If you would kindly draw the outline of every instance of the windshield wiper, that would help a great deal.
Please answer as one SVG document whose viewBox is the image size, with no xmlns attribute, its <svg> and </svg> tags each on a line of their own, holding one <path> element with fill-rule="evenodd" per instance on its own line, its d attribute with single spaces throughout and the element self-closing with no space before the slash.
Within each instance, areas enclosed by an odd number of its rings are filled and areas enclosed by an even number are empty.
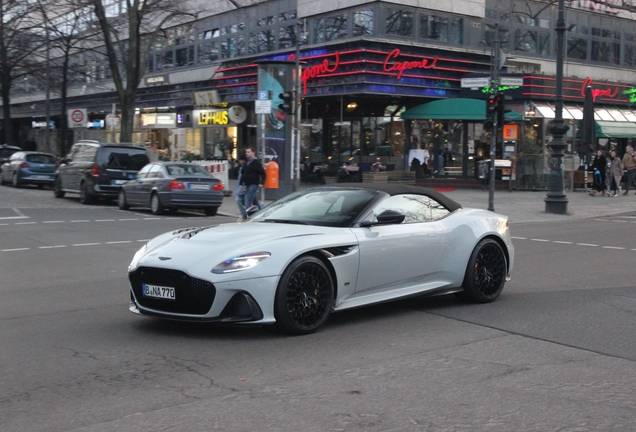
<svg viewBox="0 0 636 432">
<path fill-rule="evenodd" d="M 309 225 L 309 223 L 302 221 L 296 220 L 276 219 L 264 219 L 263 222 L 280 223 L 292 224 Z"/>
</svg>

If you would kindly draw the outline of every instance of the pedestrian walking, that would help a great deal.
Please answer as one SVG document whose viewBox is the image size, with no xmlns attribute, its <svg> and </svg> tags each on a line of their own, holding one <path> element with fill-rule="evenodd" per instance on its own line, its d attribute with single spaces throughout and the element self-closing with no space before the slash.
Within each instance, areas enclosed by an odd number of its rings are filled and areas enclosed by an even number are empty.
<svg viewBox="0 0 636 432">
<path fill-rule="evenodd" d="M 255 151 L 252 147 L 248 147 L 245 151 L 246 162 L 244 164 L 241 171 L 241 178 L 238 185 L 245 187 L 245 194 L 244 201 L 245 205 L 251 205 L 248 209 L 243 209 L 242 213 L 243 220 L 247 218 L 247 210 L 251 209 L 253 202 L 258 209 L 263 208 L 257 198 L 257 193 L 259 189 L 265 183 L 266 175 L 261 162 L 256 157 Z"/>
<path fill-rule="evenodd" d="M 236 193 L 236 202 L 240 212 L 242 216 L 237 220 L 240 222 L 244 221 L 247 216 L 247 208 L 255 205 L 259 207 L 259 204 L 256 196 L 254 196 L 254 199 L 250 205 L 245 202 L 247 187 L 241 184 L 242 176 L 242 172 L 246 159 L 245 155 L 240 155 L 238 159 L 238 187 Z"/>
<path fill-rule="evenodd" d="M 593 197 L 597 192 L 601 192 L 604 197 L 606 194 L 606 174 L 607 160 L 602 150 L 598 150 L 592 162 L 591 166 L 593 173 L 593 190 L 589 194 Z"/>
<path fill-rule="evenodd" d="M 622 195 L 628 195 L 631 186 L 633 181 L 636 174 L 636 154 L 633 149 L 632 145 L 626 145 L 626 152 L 623 157 L 622 161 L 622 165 L 623 169 L 627 170 L 626 177 L 626 184 L 625 191 Z"/>
<path fill-rule="evenodd" d="M 608 180 L 608 184 L 610 187 L 610 196 L 618 196 L 618 192 L 620 184 L 621 179 L 623 172 L 621 159 L 617 155 L 616 150 L 612 149 L 610 152 L 609 165 Z"/>
</svg>

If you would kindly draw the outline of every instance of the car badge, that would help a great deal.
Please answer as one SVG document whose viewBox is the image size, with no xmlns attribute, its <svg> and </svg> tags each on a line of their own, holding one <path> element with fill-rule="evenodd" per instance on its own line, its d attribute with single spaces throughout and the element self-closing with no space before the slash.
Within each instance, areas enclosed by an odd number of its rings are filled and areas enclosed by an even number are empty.
<svg viewBox="0 0 636 432">
<path fill-rule="evenodd" d="M 163 261 L 173 259 L 170 257 L 159 257 L 159 260 Z"/>
</svg>

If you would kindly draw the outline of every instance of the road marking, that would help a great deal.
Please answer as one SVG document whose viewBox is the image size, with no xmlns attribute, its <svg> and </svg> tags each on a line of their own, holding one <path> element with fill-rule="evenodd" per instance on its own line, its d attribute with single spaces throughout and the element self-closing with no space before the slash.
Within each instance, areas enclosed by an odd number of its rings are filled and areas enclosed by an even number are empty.
<svg viewBox="0 0 636 432">
<path fill-rule="evenodd" d="M 72 220 L 69 222 L 74 223 L 81 223 L 92 222 L 89 220 Z"/>
<path fill-rule="evenodd" d="M 542 242 L 550 242 L 550 240 L 544 239 L 539 239 L 534 238 L 530 239 L 531 241 Z"/>
<path fill-rule="evenodd" d="M 111 222 L 116 220 L 114 219 L 98 219 L 100 220 L 95 220 L 95 222 Z"/>
<path fill-rule="evenodd" d="M 563 244 L 574 244 L 574 242 L 562 241 L 553 241 L 554 243 Z"/>
<path fill-rule="evenodd" d="M 576 245 L 583 246 L 598 247 L 599 245 L 594 244 L 580 243 L 576 243 Z"/>
<path fill-rule="evenodd" d="M 104 243 L 106 244 L 117 244 L 132 243 L 132 241 L 113 241 L 109 242 Z"/>
<path fill-rule="evenodd" d="M 55 221 L 44 221 L 41 223 L 46 224 L 52 224 L 59 223 L 63 223 L 66 221 L 57 220 Z"/>
<path fill-rule="evenodd" d="M 80 244 L 73 244 L 72 246 L 76 247 L 87 246 L 91 246 L 98 245 L 101 243 L 84 243 Z"/>
<path fill-rule="evenodd" d="M 37 224 L 37 222 L 17 222 L 19 223 L 15 223 L 15 225 L 28 225 Z"/>
<path fill-rule="evenodd" d="M 607 249 L 626 250 L 625 249 L 627 248 L 623 247 L 607 246 L 602 246 L 602 248 Z"/>
<path fill-rule="evenodd" d="M 54 246 L 41 246 L 37 248 L 40 249 L 49 249 L 60 248 L 64 248 L 68 246 L 66 245 L 56 245 Z"/>
<path fill-rule="evenodd" d="M 130 218 L 126 219 L 119 219 L 119 221 L 135 221 L 139 219 L 137 218 Z"/>
<path fill-rule="evenodd" d="M 0 250 L 0 251 L 4 252 L 8 252 L 21 251 L 30 250 L 30 248 L 15 248 L 13 249 L 6 249 Z"/>
<path fill-rule="evenodd" d="M 25 216 L 15 216 L 11 217 L 0 217 L 0 220 L 4 220 L 21 219 L 29 219 L 29 217 Z"/>
<path fill-rule="evenodd" d="M 517 237 L 511 236 L 512 239 L 526 240 L 528 238 L 522 237 Z"/>
</svg>

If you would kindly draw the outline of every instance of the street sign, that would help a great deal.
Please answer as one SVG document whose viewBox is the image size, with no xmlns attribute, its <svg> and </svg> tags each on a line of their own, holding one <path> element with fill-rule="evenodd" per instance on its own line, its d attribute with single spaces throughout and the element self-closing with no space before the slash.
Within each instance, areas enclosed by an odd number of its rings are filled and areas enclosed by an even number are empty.
<svg viewBox="0 0 636 432">
<path fill-rule="evenodd" d="M 523 77 L 500 77 L 500 85 L 505 86 L 523 86 Z"/>
<path fill-rule="evenodd" d="M 87 109 L 70 109 L 67 111 L 69 123 L 69 127 L 73 128 L 82 127 L 86 127 L 87 123 Z"/>
<path fill-rule="evenodd" d="M 473 78 L 461 78 L 461 88 L 473 88 L 486 87 L 491 84 L 491 77 L 477 77 Z"/>
<path fill-rule="evenodd" d="M 116 116 L 118 115 L 108 114 L 105 119 L 106 121 L 107 126 L 111 127 L 115 127 L 119 126 L 120 122 L 120 117 Z"/>
<path fill-rule="evenodd" d="M 271 100 L 258 100 L 256 101 L 255 102 L 255 113 L 258 114 L 270 114 L 271 112 Z"/>
<path fill-rule="evenodd" d="M 258 100 L 261 101 L 269 100 L 269 92 L 267 91 L 259 91 L 258 94 Z"/>
</svg>

